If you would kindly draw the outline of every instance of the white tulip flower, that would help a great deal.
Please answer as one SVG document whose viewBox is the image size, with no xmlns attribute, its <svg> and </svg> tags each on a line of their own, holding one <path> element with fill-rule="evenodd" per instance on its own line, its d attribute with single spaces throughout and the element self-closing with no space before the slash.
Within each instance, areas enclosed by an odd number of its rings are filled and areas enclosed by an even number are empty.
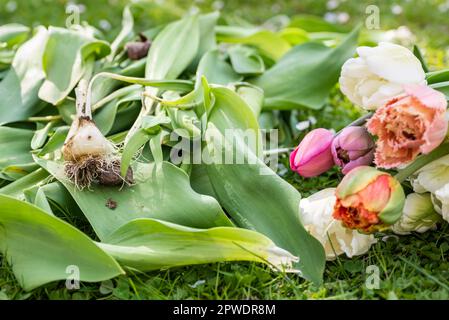
<svg viewBox="0 0 449 320">
<path fill-rule="evenodd" d="M 334 260 L 336 256 L 344 253 L 349 257 L 365 254 L 376 241 L 373 235 L 362 234 L 355 230 L 348 229 L 342 226 L 341 222 L 336 220 L 332 217 L 333 209 L 336 200 L 335 193 L 335 188 L 329 188 L 320 191 L 307 198 L 300 200 L 300 217 L 305 227 L 314 237 L 320 241 L 324 248 L 327 260 Z"/>
<path fill-rule="evenodd" d="M 342 68 L 341 75 L 339 81 L 341 90 L 354 104 L 358 105 L 367 110 L 375 110 L 383 105 L 391 99 L 403 93 L 403 84 L 426 84 L 425 73 L 420 62 L 408 48 L 395 44 L 381 41 L 377 47 L 370 47 L 362 46 L 357 49 L 358 57 L 347 60 Z"/>
<path fill-rule="evenodd" d="M 431 194 L 429 193 L 420 194 L 416 193 L 407 195 L 403 211 L 403 214 L 397 222 L 392 227 L 393 232 L 402 235 L 408 234 L 414 231 L 422 233 L 435 227 L 437 222 L 441 221 L 441 217 L 435 210 L 431 198 Z"/>
<path fill-rule="evenodd" d="M 436 211 L 441 214 L 444 220 L 449 221 L 449 155 L 447 155 L 433 161 L 417 171 L 414 175 L 411 180 L 414 191 L 419 193 L 426 192 L 432 192 L 431 199 Z"/>
<path fill-rule="evenodd" d="M 438 190 L 445 186 L 449 181 L 449 154 L 431 162 L 420 169 L 416 172 L 411 180 L 414 191 L 420 193 L 425 192 L 429 192 L 434 193 Z"/>
<path fill-rule="evenodd" d="M 435 192 L 435 197 L 438 202 L 439 211 L 443 218 L 445 220 L 449 222 L 449 183 L 443 187 L 439 189 Z M 434 203 L 436 202 L 435 200 Z"/>
</svg>

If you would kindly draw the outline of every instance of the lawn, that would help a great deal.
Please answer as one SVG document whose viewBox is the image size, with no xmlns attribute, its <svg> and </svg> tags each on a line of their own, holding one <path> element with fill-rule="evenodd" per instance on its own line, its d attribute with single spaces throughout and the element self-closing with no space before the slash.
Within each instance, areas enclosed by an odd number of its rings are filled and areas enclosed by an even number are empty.
<svg viewBox="0 0 449 320">
<path fill-rule="evenodd" d="M 270 268 L 256 263 L 220 263 L 185 267 L 168 270 L 123 276 L 100 283 L 82 283 L 79 290 L 68 291 L 62 281 L 43 286 L 28 293 L 21 289 L 5 261 L 0 256 L 0 299 L 219 299 L 449 299 L 449 264 L 447 257 L 449 250 L 449 225 L 443 222 L 436 231 L 400 237 L 389 233 L 376 235 L 378 241 L 365 255 L 349 259 L 341 256 L 334 261 L 327 262 L 322 285 L 317 286 L 294 275 L 273 272 Z M 446 21 L 449 10 L 449 2 L 433 0 L 419 1 L 292 1 L 195 1 L 195 7 L 203 11 L 220 8 L 227 18 L 235 21 L 244 18 L 255 23 L 261 23 L 275 14 L 293 15 L 303 13 L 325 16 L 331 19 L 340 13 L 348 13 L 349 21 L 345 23 L 350 26 L 357 24 L 364 16 L 366 5 L 374 3 L 380 4 L 381 28 L 385 30 L 405 25 L 415 34 L 418 43 L 424 50 L 430 68 L 448 67 L 449 45 L 449 26 Z M 64 25 L 66 1 L 59 0 L 49 1 L 42 0 L 30 2 L 0 0 L 0 23 L 17 22 L 29 25 L 43 24 Z M 360 115 L 335 87 L 323 110 L 311 111 L 279 112 L 279 118 L 293 125 L 310 117 L 317 119 L 315 127 L 333 128 L 337 131 Z M 121 13 L 125 1 L 121 0 L 76 1 L 80 3 L 85 3 L 81 18 L 102 29 L 105 34 L 115 35 L 120 25 Z M 343 176 L 335 169 L 317 178 L 302 179 L 288 168 L 288 159 L 285 154 L 281 159 L 279 174 L 298 189 L 304 197 L 324 188 L 336 186 Z M 179 17 L 186 10 L 194 10 L 187 1 L 165 1 L 163 5 L 153 4 L 147 6 L 135 17 L 141 29 Z M 371 289 L 365 284 L 370 280 L 367 266 L 378 267 L 380 280 L 378 288 Z M 293 134 L 292 145 L 296 144 L 303 135 Z M 93 231 L 87 228 L 85 232 L 94 238 Z"/>
</svg>

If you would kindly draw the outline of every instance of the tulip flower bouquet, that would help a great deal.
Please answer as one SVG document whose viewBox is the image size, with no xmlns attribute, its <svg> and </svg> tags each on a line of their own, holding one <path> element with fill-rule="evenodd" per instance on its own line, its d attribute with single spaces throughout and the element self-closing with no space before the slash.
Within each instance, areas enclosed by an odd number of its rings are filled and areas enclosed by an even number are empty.
<svg viewBox="0 0 449 320">
<path fill-rule="evenodd" d="M 415 53 L 400 45 L 389 43 L 381 43 L 374 47 L 358 47 L 356 58 L 351 58 L 343 64 L 339 81 L 341 91 L 352 103 L 366 110 L 366 114 L 337 133 L 321 128 L 310 131 L 290 156 L 290 168 L 305 178 L 320 175 L 334 166 L 340 167 L 343 177 L 337 188 L 323 190 L 300 202 L 305 226 L 325 247 L 327 257 L 331 259 L 344 252 L 349 257 L 365 253 L 375 241 L 374 233 L 389 229 L 398 234 L 408 234 L 412 232 L 423 232 L 434 229 L 442 219 L 449 221 L 449 145 L 446 141 L 448 128 L 447 103 L 449 96 L 449 79 L 447 70 L 425 73 L 426 65 L 415 47 Z"/>
</svg>

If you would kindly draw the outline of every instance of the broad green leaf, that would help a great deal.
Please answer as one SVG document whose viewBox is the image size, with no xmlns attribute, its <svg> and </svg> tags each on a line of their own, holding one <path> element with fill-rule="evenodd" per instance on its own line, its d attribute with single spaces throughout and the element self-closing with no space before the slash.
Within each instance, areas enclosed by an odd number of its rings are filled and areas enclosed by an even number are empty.
<svg viewBox="0 0 449 320">
<path fill-rule="evenodd" d="M 272 266 L 280 269 L 284 268 L 288 269 L 292 262 L 297 258 L 288 252 L 278 247 L 268 238 L 257 232 L 238 228 L 222 227 L 207 229 L 196 229 L 153 219 L 136 219 L 123 226 L 105 239 L 104 243 L 98 243 L 99 247 L 112 256 L 124 266 L 143 271 L 157 270 L 180 266 L 226 261 L 254 261 L 262 263 L 268 263 Z"/>
<path fill-rule="evenodd" d="M 168 25 L 159 33 L 152 44 L 148 54 L 145 74 L 146 78 L 157 80 L 166 79 L 176 79 L 187 67 L 195 57 L 198 51 L 200 40 L 200 34 L 198 16 L 194 15 L 175 22 Z"/>
<path fill-rule="evenodd" d="M 102 281 L 125 273 L 114 259 L 102 250 L 90 239 L 84 234 L 69 224 L 55 217 L 48 214 L 38 207 L 4 195 L 0 195 L 0 248 L 6 259 L 11 266 L 19 284 L 26 290 L 31 290 L 39 286 L 53 281 L 67 279 L 70 274 L 70 267 L 76 266 L 79 271 L 80 280 L 88 282 Z"/>
<path fill-rule="evenodd" d="M 0 80 L 1 80 L 5 77 L 12 62 L 15 54 L 15 51 L 11 49 L 7 50 L 0 50 Z"/>
<path fill-rule="evenodd" d="M 324 104 L 331 90 L 338 80 L 342 66 L 345 61 L 353 56 L 356 48 L 359 28 L 355 28 L 337 48 L 330 48 L 317 43 L 308 43 L 301 45 L 295 47 L 290 51 L 270 69 L 261 76 L 252 82 L 262 88 L 265 94 L 264 108 L 287 109 L 292 109 L 304 107 L 315 109 L 320 109 Z"/>
<path fill-rule="evenodd" d="M 268 30 L 261 30 L 253 33 L 249 33 L 247 28 L 243 28 L 231 27 L 233 31 L 232 33 L 227 31 L 225 27 L 221 26 L 218 30 L 217 39 L 222 42 L 245 44 L 253 46 L 259 49 L 260 53 L 275 61 L 279 60 L 291 47 L 288 42 L 278 35 Z"/>
<path fill-rule="evenodd" d="M 122 134 L 126 135 L 118 143 L 122 143 L 131 126 L 132 126 L 142 109 L 142 106 L 140 102 L 134 101 L 136 102 L 131 102 L 123 105 L 117 113 L 113 126 L 109 132 L 109 135 Z"/>
<path fill-rule="evenodd" d="M 14 180 L 9 175 L 15 166 L 18 170 L 18 172 L 21 176 L 26 175 L 26 172 L 20 172 L 20 166 L 29 164 L 33 162 L 33 159 L 30 152 L 31 150 L 30 145 L 34 132 L 30 130 L 0 126 L 0 177 L 9 180 Z M 9 169 L 9 174 L 5 171 Z"/>
<path fill-rule="evenodd" d="M 26 189 L 30 188 L 34 186 L 41 185 L 43 181 L 50 175 L 44 170 L 40 168 L 31 173 L 1 188 L 0 189 L 0 194 L 9 195 L 9 196 L 17 198 L 21 200 L 25 199 L 23 192 Z"/>
<path fill-rule="evenodd" d="M 19 24 L 15 23 L 11 23 L 0 26 L 0 50 L 7 48 L 12 48 L 17 45 L 22 43 L 27 39 L 30 32 L 30 28 L 26 26 Z"/>
<path fill-rule="evenodd" d="M 294 27 L 302 29 L 308 32 L 347 32 L 347 28 L 334 24 L 325 21 L 322 17 L 310 15 L 299 15 L 292 18 L 289 27 Z"/>
<path fill-rule="evenodd" d="M 286 28 L 280 31 L 279 35 L 291 45 L 294 46 L 310 41 L 310 39 L 309 35 L 305 30 L 298 28 L 293 28 L 289 27 L 291 28 Z"/>
<path fill-rule="evenodd" d="M 106 42 L 95 39 L 84 30 L 71 30 L 54 27 L 50 27 L 48 33 L 48 39 L 43 58 L 43 66 L 45 73 L 45 80 L 39 91 L 39 98 L 55 105 L 61 103 L 73 89 L 84 74 L 88 65 L 92 59 L 101 58 L 107 55 L 110 51 L 110 47 Z"/>
<path fill-rule="evenodd" d="M 201 228 L 207 228 L 219 226 L 231 226 L 232 224 L 226 216 L 215 199 L 194 192 L 189 183 L 188 177 L 183 171 L 172 164 L 164 162 L 159 165 L 138 163 L 133 167 L 135 184 L 131 186 L 115 187 L 109 187 L 97 185 L 92 185 L 90 190 L 79 190 L 65 177 L 63 165 L 52 161 L 35 158 L 36 161 L 60 181 L 65 186 L 77 203 L 87 218 L 100 239 L 103 239 L 124 224 L 136 218 L 155 218 L 187 226 Z M 109 209 L 106 204 L 110 198 L 117 203 L 116 209 Z"/>
<path fill-rule="evenodd" d="M 38 102 L 38 92 L 45 75 L 43 71 L 42 59 L 47 39 L 47 30 L 43 27 L 39 27 L 33 37 L 22 45 L 17 51 L 11 67 L 6 76 L 0 83 L 0 113 L 0 124 L 24 120 L 42 110 L 44 104 Z"/>
<path fill-rule="evenodd" d="M 214 50 L 206 53 L 202 58 L 199 64 L 196 77 L 198 83 L 202 76 L 206 77 L 208 82 L 212 84 L 217 84 L 226 85 L 230 83 L 241 81 L 243 77 L 234 71 L 230 65 L 221 57 L 218 50 Z"/>
<path fill-rule="evenodd" d="M 93 116 L 93 120 L 96 125 L 103 135 L 107 135 L 110 130 L 112 127 L 116 117 L 117 111 L 118 106 L 117 99 L 111 101 L 104 106 Z"/>
<path fill-rule="evenodd" d="M 198 49 L 195 57 L 190 65 L 189 70 L 195 71 L 202 56 L 208 51 L 215 49 L 217 46 L 215 32 L 215 28 L 217 21 L 219 17 L 219 12 L 212 12 L 212 13 L 200 15 L 198 19 L 199 25 L 199 33 L 200 31 Z"/>
<path fill-rule="evenodd" d="M 211 183 L 209 179 L 206 167 L 204 164 L 193 164 L 190 175 L 190 182 L 193 189 L 197 192 L 201 194 L 208 195 L 212 197 L 217 198 L 215 194 Z"/>
<path fill-rule="evenodd" d="M 249 75 L 260 74 L 265 71 L 265 66 L 262 58 L 258 55 L 251 49 L 246 47 L 240 46 L 237 46 L 230 48 L 228 52 L 232 66 L 235 71 L 240 74 L 245 74 Z"/>
<path fill-rule="evenodd" d="M 299 257 L 300 261 L 293 266 L 298 269 L 303 277 L 317 283 L 321 283 L 325 260 L 324 251 L 320 243 L 307 232 L 302 225 L 298 215 L 300 195 L 295 188 L 278 176 L 257 157 L 245 143 L 243 139 L 218 145 L 213 137 L 222 137 L 226 139 L 225 130 L 236 129 L 254 131 L 255 135 L 258 129 L 256 118 L 250 108 L 237 94 L 226 88 L 211 88 L 212 93 L 215 97 L 215 105 L 212 111 L 206 132 L 206 140 L 207 150 L 215 152 L 211 157 L 216 159 L 230 153 L 243 156 L 246 161 L 242 164 L 219 164 L 218 162 L 207 164 L 207 172 L 215 193 L 220 203 L 239 226 L 260 232 L 268 237 L 278 246 Z"/>
</svg>

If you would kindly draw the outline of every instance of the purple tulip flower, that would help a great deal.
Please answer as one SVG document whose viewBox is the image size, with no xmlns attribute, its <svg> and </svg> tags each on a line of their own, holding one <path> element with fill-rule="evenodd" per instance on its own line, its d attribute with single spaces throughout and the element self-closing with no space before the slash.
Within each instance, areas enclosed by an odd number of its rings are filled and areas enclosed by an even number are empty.
<svg viewBox="0 0 449 320">
<path fill-rule="evenodd" d="M 343 174 L 346 174 L 354 168 L 360 166 L 364 166 L 369 165 L 373 162 L 374 156 L 375 143 L 365 127 L 347 127 L 333 140 L 331 148 L 333 159 L 336 165 L 341 166 Z"/>
</svg>

